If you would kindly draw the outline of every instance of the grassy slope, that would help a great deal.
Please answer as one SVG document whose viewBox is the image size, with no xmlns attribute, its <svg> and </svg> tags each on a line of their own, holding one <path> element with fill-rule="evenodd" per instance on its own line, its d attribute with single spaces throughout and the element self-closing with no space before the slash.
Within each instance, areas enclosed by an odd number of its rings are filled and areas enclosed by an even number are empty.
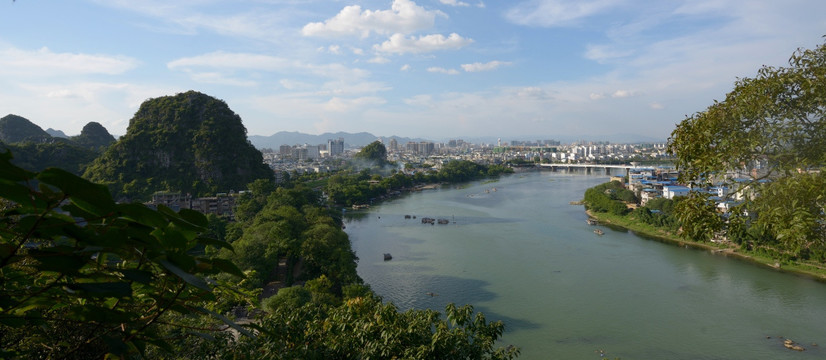
<svg viewBox="0 0 826 360">
<path fill-rule="evenodd" d="M 777 260 L 748 251 L 743 250 L 738 247 L 729 245 L 698 241 L 683 238 L 676 234 L 669 232 L 664 229 L 640 222 L 631 216 L 619 216 L 607 213 L 598 213 L 587 211 L 588 215 L 596 219 L 602 224 L 607 224 L 620 227 L 648 237 L 652 237 L 665 242 L 672 243 L 682 246 L 688 246 L 742 259 L 767 266 L 778 270 L 808 276 L 820 281 L 826 282 L 826 266 L 819 264 L 798 262 L 778 264 Z"/>
</svg>

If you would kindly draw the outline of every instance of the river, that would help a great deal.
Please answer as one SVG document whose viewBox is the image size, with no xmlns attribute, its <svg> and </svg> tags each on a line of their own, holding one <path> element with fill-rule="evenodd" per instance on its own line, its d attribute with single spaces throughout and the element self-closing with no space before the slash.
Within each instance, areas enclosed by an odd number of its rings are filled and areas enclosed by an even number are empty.
<svg viewBox="0 0 826 360">
<path fill-rule="evenodd" d="M 500 344 L 520 346 L 523 359 L 825 359 L 826 336 L 826 284 L 704 251 L 644 239 L 632 233 L 601 227 L 605 235 L 595 235 L 582 207 L 569 204 L 581 198 L 586 189 L 609 179 L 604 174 L 586 175 L 544 171 L 508 175 L 495 182 L 476 182 L 414 193 L 374 206 L 365 212 L 348 212 L 345 218 L 346 231 L 359 258 L 358 273 L 384 300 L 395 303 L 401 310 L 430 308 L 443 312 L 446 303 L 471 304 L 490 320 L 502 320 L 507 328 Z M 788 337 L 807 349 L 801 353 L 783 348 L 783 340 Z M 422 225 L 421 217 L 449 219 L 449 224 Z M 392 253 L 392 261 L 383 261 L 383 253 Z"/>
</svg>

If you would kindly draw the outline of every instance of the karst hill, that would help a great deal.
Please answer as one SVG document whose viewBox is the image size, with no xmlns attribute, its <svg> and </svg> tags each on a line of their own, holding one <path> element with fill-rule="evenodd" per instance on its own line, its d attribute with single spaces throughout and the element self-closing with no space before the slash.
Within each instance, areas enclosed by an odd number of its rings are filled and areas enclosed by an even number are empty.
<svg viewBox="0 0 826 360">
<path fill-rule="evenodd" d="M 86 125 L 80 135 L 72 137 L 58 137 L 54 136 L 29 120 L 21 116 L 11 114 L 0 118 L 0 151 L 8 150 L 12 152 L 14 164 L 32 171 L 40 171 L 49 167 L 58 167 L 77 174 L 82 174 L 87 166 L 108 146 L 116 141 L 114 137 L 99 123 L 91 122 Z"/>
<path fill-rule="evenodd" d="M 232 111 L 224 101 L 195 91 L 146 100 L 130 121 L 126 134 L 104 152 L 87 170 L 84 177 L 96 182 L 107 183 L 118 198 L 144 202 L 155 191 L 172 191 L 190 194 L 194 196 L 245 189 L 247 184 L 256 179 L 272 179 L 272 171 L 263 162 L 262 154 L 247 140 L 246 131 L 239 116 Z"/>
</svg>

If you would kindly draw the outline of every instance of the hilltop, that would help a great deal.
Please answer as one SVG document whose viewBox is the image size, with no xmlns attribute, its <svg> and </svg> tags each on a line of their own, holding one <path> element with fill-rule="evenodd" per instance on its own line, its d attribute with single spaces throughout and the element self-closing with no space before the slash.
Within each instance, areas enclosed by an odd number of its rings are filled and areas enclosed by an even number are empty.
<svg viewBox="0 0 826 360">
<path fill-rule="evenodd" d="M 47 132 L 27 119 L 18 115 L 10 114 L 0 118 L 0 139 L 3 143 L 10 144 L 26 142 L 45 142 L 53 138 Z"/>
<path fill-rule="evenodd" d="M 263 162 L 262 154 L 247 140 L 246 131 L 239 116 L 223 101 L 195 91 L 146 100 L 130 121 L 126 134 L 104 152 L 87 170 L 83 176 L 93 181 L 107 183 L 117 197 L 135 200 L 145 200 L 155 191 L 173 191 L 191 194 L 195 196 L 244 189 L 248 183 L 261 178 L 272 178 L 272 171 Z"/>
<path fill-rule="evenodd" d="M 81 134 L 72 138 L 67 137 L 62 132 L 51 129 L 45 131 L 40 127 L 29 120 L 21 116 L 10 114 L 0 119 L 0 139 L 3 144 L 0 148 L 11 151 L 13 156 L 13 163 L 30 171 L 38 171 L 51 167 L 58 167 L 76 174 L 83 173 L 87 165 L 102 153 L 103 149 L 115 141 L 114 137 L 100 124 L 91 122 L 85 126 Z M 64 136 L 52 136 L 50 133 L 63 134 Z"/>
</svg>

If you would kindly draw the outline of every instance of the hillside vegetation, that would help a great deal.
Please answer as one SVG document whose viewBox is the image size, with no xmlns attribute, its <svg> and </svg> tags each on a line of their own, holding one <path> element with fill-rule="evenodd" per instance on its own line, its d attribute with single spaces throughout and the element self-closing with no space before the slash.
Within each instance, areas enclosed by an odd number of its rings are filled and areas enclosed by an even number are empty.
<svg viewBox="0 0 826 360">
<path fill-rule="evenodd" d="M 103 152 L 105 148 L 115 142 L 115 138 L 99 123 L 91 122 L 84 127 L 80 135 L 69 138 L 51 136 L 49 133 L 27 119 L 16 115 L 8 115 L 0 119 L 0 149 L 10 150 L 13 155 L 13 163 L 25 169 L 32 171 L 39 171 L 51 167 L 58 167 L 79 175 L 83 173 L 88 165 Z"/>
<path fill-rule="evenodd" d="M 177 191 L 195 196 L 244 189 L 252 180 L 272 178 L 272 171 L 264 164 L 262 154 L 248 142 L 245 129 L 240 118 L 223 101 L 195 91 L 146 100 L 131 120 L 126 133 L 121 139 L 106 150 L 87 170 L 83 177 L 109 185 L 116 198 L 122 199 L 145 200 L 155 191 Z"/>
</svg>

